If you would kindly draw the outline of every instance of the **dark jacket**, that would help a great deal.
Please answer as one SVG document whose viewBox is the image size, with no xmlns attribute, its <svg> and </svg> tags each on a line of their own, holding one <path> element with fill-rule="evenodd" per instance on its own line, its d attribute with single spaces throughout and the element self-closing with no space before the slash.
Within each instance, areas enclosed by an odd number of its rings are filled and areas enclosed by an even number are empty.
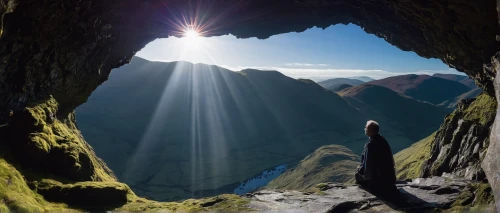
<svg viewBox="0 0 500 213">
<path fill-rule="evenodd" d="M 388 143 L 384 137 L 378 134 L 371 137 L 365 145 L 364 150 L 361 157 L 361 164 L 356 174 L 356 182 L 362 185 L 372 186 L 383 185 L 394 185 L 396 181 L 396 177 L 395 173 L 394 162 L 392 151 Z"/>
</svg>

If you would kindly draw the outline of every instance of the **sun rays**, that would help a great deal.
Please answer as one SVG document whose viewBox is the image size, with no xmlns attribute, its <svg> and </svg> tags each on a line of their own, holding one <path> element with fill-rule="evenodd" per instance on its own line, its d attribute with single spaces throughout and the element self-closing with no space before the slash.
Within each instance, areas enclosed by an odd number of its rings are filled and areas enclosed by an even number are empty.
<svg viewBox="0 0 500 213">
<path fill-rule="evenodd" d="M 188 38 L 189 39 L 198 39 L 200 37 L 200 33 L 193 29 L 186 29 L 184 33 L 184 37 Z"/>
<path fill-rule="evenodd" d="M 206 20 L 196 11 L 189 16 L 183 15 L 178 19 L 174 21 L 169 20 L 166 24 L 175 26 L 176 31 L 170 34 L 175 36 L 169 38 L 170 46 L 159 51 L 155 54 L 175 51 L 177 56 L 172 64 L 163 71 L 171 73 L 163 80 L 164 86 L 153 113 L 139 143 L 135 148 L 127 164 L 127 168 L 123 176 L 126 181 L 147 183 L 151 179 L 160 179 L 168 183 L 170 179 L 181 176 L 173 173 L 181 173 L 185 179 L 181 181 L 194 196 L 196 192 L 219 188 L 239 168 L 232 168 L 227 160 L 231 154 L 231 149 L 236 149 L 234 132 L 237 127 L 231 126 L 231 120 L 241 116 L 245 124 L 252 123 L 251 119 L 247 120 L 240 114 L 229 116 L 230 111 L 245 111 L 243 106 L 235 104 L 241 98 L 236 94 L 230 80 L 225 78 L 238 78 L 242 76 L 220 68 L 212 66 L 182 62 L 189 61 L 196 63 L 202 61 L 214 65 L 219 65 L 211 55 L 220 50 L 217 45 L 218 38 L 208 38 L 212 30 L 216 30 L 216 20 Z M 170 137 L 176 131 L 182 131 L 182 139 Z M 183 117 L 179 122 L 171 122 L 173 117 Z M 229 103 L 235 103 L 232 110 L 225 107 Z M 173 154 L 168 150 L 180 149 Z M 144 173 L 150 170 L 155 172 L 147 174 Z M 171 159 L 178 159 L 174 164 Z M 166 187 L 164 191 L 173 190 Z M 167 122 L 171 126 L 164 126 Z M 185 106 L 182 110 L 179 106 Z M 179 144 L 190 144 L 185 146 Z"/>
</svg>

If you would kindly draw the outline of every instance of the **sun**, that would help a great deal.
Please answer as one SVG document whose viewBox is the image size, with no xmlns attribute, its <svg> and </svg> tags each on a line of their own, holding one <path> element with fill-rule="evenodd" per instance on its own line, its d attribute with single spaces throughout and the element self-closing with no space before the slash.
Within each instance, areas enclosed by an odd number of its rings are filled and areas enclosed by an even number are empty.
<svg viewBox="0 0 500 213">
<path fill-rule="evenodd" d="M 199 49 L 201 44 L 202 37 L 200 32 L 195 29 L 191 28 L 186 28 L 184 31 L 183 35 L 183 39 L 185 47 L 189 49 Z"/>
<path fill-rule="evenodd" d="M 193 39 L 198 38 L 200 37 L 200 33 L 193 29 L 186 29 L 184 33 L 184 35 L 186 38 Z"/>
</svg>

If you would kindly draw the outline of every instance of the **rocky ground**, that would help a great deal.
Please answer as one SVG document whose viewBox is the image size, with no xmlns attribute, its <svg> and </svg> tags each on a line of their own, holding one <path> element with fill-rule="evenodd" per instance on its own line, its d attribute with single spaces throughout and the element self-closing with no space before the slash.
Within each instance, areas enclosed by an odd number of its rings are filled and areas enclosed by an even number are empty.
<svg viewBox="0 0 500 213">
<path fill-rule="evenodd" d="M 407 204 L 405 208 L 397 208 L 392 204 L 383 201 L 362 189 L 356 186 L 346 186 L 334 183 L 318 184 L 318 192 L 304 192 L 281 190 L 264 190 L 244 195 L 250 199 L 249 207 L 262 212 L 327 212 L 331 213 L 336 212 L 435 212 L 447 209 L 454 211 L 468 211 L 463 206 L 469 203 L 478 202 L 483 195 L 478 194 L 480 190 L 472 190 L 473 192 L 469 194 L 470 190 L 474 188 L 474 184 L 480 184 L 469 180 L 452 179 L 444 177 L 435 177 L 431 178 L 419 178 L 412 181 L 401 181 L 397 185 L 402 195 L 406 198 Z M 494 212 L 494 207 L 490 206 L 483 206 L 472 210 L 475 212 Z"/>
</svg>

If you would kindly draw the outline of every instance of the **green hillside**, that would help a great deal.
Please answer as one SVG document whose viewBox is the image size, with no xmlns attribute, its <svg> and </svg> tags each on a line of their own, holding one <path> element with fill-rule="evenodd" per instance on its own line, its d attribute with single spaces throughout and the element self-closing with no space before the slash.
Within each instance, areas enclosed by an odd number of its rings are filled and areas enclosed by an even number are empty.
<svg viewBox="0 0 500 213">
<path fill-rule="evenodd" d="M 350 150 L 343 146 L 337 145 L 326 145 L 319 148 L 299 162 L 298 166 L 288 170 L 280 176 L 269 183 L 266 188 L 298 190 L 306 190 L 320 183 L 331 182 L 345 182 L 353 177 L 360 160 L 359 157 Z"/>
</svg>

